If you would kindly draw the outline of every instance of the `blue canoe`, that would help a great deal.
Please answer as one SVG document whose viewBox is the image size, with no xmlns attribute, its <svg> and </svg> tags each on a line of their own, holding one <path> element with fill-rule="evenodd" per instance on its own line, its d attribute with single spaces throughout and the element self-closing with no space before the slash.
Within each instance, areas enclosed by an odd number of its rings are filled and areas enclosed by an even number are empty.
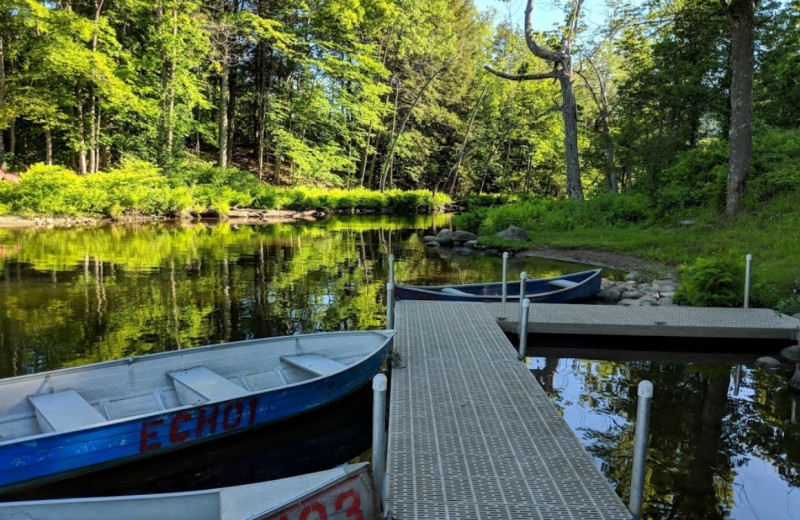
<svg viewBox="0 0 800 520">
<path fill-rule="evenodd" d="M 324 333 L 251 340 L 141 356 L 0 380 L 0 493 L 20 489 L 214 439 L 298 415 L 340 399 L 368 383 L 388 355 L 394 331 L 330 332 Z"/>
<path fill-rule="evenodd" d="M 548 278 L 526 280 L 525 298 L 530 299 L 531 303 L 567 303 L 590 299 L 599 292 L 601 284 L 601 269 L 597 269 Z M 438 286 L 419 286 L 395 285 L 395 298 L 399 300 L 424 300 L 470 302 L 502 302 L 502 282 Z M 519 302 L 520 281 L 509 281 L 507 285 L 507 302 Z"/>
</svg>

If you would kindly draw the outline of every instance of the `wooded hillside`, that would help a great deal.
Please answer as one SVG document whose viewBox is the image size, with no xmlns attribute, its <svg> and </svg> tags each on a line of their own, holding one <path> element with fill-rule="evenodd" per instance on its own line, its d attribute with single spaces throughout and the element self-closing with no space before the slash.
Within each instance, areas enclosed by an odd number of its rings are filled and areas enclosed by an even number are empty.
<svg viewBox="0 0 800 520">
<path fill-rule="evenodd" d="M 249 170 L 269 184 L 411 189 L 422 188 L 452 193 L 525 192 L 547 197 L 636 190 L 682 206 L 720 196 L 719 184 L 742 158 L 728 157 L 729 137 L 750 143 L 731 111 L 747 92 L 746 77 L 734 73 L 747 55 L 746 41 L 735 43 L 745 13 L 752 12 L 753 127 L 757 139 L 775 139 L 779 153 L 795 154 L 800 107 L 796 70 L 800 70 L 800 2 L 681 0 L 609 3 L 606 18 L 586 20 L 579 0 L 566 3 L 563 30 L 539 35 L 523 22 L 476 10 L 471 0 L 102 0 L 0 0 L 0 167 L 23 172 L 33 163 L 60 164 L 87 174 L 115 167 L 124 159 L 146 160 L 168 173 L 195 158 Z M 783 168 L 764 190 L 800 185 L 800 172 Z M 574 119 L 577 157 L 573 163 L 563 128 Z M 567 115 L 565 89 L 574 89 L 575 111 Z"/>
</svg>

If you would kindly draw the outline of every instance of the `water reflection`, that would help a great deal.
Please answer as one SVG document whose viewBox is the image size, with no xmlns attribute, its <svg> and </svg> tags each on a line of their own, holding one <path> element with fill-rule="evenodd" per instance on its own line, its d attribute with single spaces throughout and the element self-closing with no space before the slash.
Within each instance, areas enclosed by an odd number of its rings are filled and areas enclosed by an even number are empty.
<svg viewBox="0 0 800 520">
<path fill-rule="evenodd" d="M 480 255 L 446 258 L 424 246 L 422 236 L 450 223 L 446 215 L 411 218 L 361 217 L 332 218 L 321 222 L 251 226 L 187 224 L 41 230 L 33 229 L 0 230 L 0 266 L 0 377 L 217 342 L 307 332 L 380 328 L 384 324 L 388 253 L 396 254 L 398 282 L 441 282 L 478 281 L 501 277 L 500 258 Z M 512 267 L 542 276 L 577 269 L 573 264 L 532 259 L 514 260 Z"/>
<path fill-rule="evenodd" d="M 714 354 L 685 352 L 656 354 L 623 352 L 619 356 L 611 350 L 582 350 L 545 347 L 528 360 L 530 368 L 621 497 L 627 501 L 630 485 L 631 461 L 638 383 L 645 379 L 652 381 L 654 386 L 643 517 L 657 519 L 789 519 L 800 510 L 800 428 L 797 424 L 797 396 L 786 388 L 793 366 L 774 373 L 755 368 L 754 361 L 760 354 L 732 352 L 714 362 Z M 738 389 L 735 393 L 737 367 L 741 367 Z"/>
</svg>

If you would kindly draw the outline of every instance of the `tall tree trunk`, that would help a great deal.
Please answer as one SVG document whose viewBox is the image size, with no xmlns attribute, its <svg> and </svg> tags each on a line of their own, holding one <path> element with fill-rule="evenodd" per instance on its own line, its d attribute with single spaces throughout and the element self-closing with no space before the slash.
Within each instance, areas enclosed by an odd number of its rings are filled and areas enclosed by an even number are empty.
<svg viewBox="0 0 800 520">
<path fill-rule="evenodd" d="M 529 150 L 527 157 L 527 163 L 526 174 L 524 182 L 523 191 L 526 195 L 528 193 L 530 184 L 530 180 L 532 165 L 532 154 Z"/>
<path fill-rule="evenodd" d="M 219 126 L 218 145 L 219 149 L 218 162 L 218 166 L 223 168 L 227 166 L 228 152 L 227 154 L 228 134 L 228 86 L 229 70 L 227 41 L 223 46 L 220 81 L 219 104 L 218 110 Z"/>
<path fill-rule="evenodd" d="M 45 163 L 49 166 L 53 164 L 53 147 L 51 131 L 50 127 L 49 122 L 45 124 L 44 133 L 45 131 L 45 152 L 46 154 L 45 159 Z"/>
<path fill-rule="evenodd" d="M 97 152 L 99 132 L 99 128 L 97 124 L 97 102 L 96 87 L 93 82 L 89 87 L 88 111 L 89 125 L 89 162 L 88 169 L 90 173 L 96 173 L 98 170 L 98 156 Z M 91 51 L 93 57 L 97 54 L 99 24 L 101 12 L 104 0 L 94 0 L 94 26 L 91 41 Z"/>
<path fill-rule="evenodd" d="M 732 69 L 730 94 L 731 102 L 730 154 L 727 188 L 726 213 L 729 217 L 738 214 L 742 208 L 745 181 L 751 158 L 752 136 L 752 96 L 754 67 L 753 4 L 752 0 L 731 0 L 728 6 L 728 21 L 731 32 L 731 49 Z"/>
<path fill-rule="evenodd" d="M 237 92 L 237 78 L 235 70 L 229 71 L 228 92 L 228 116 L 227 151 L 227 162 L 232 163 L 234 148 L 234 136 L 236 128 L 236 119 L 235 108 L 237 100 L 236 96 Z"/>
<path fill-rule="evenodd" d="M 449 66 L 451 59 L 444 64 L 431 75 L 418 93 L 403 120 L 398 130 L 391 143 L 385 163 L 383 171 L 381 175 L 380 188 L 382 192 L 385 188 L 386 175 L 392 164 L 393 154 L 397 142 L 402 134 L 411 114 L 424 93 L 435 78 Z"/>
<path fill-rule="evenodd" d="M 605 81 L 599 70 L 592 59 L 587 56 L 586 60 L 591 66 L 597 81 L 598 89 L 596 90 L 586 76 L 578 70 L 577 73 L 584 81 L 585 86 L 587 87 L 598 109 L 599 115 L 595 125 L 595 132 L 599 129 L 602 134 L 604 153 L 606 164 L 606 172 L 609 188 L 612 193 L 619 193 L 619 185 L 615 163 L 614 143 L 611 135 L 610 126 L 611 107 L 608 98 Z"/>
<path fill-rule="evenodd" d="M 172 12 L 172 46 L 170 60 L 169 59 L 168 100 L 166 134 L 165 147 L 166 155 L 168 161 L 172 159 L 174 144 L 175 115 L 175 95 L 176 97 L 175 82 L 177 55 L 176 44 L 178 32 L 178 14 L 177 7 L 173 7 Z"/>
<path fill-rule="evenodd" d="M 87 166 L 84 117 L 83 102 L 82 90 L 79 85 L 76 89 L 76 114 L 78 137 L 78 173 L 84 176 L 87 172 Z"/>
<path fill-rule="evenodd" d="M 5 94 L 5 77 L 4 54 L 4 48 L 3 46 L 4 40 L 2 36 L 0 36 L 0 106 L 4 106 Z M 5 170 L 7 167 L 5 155 L 5 149 L 2 129 L 0 129 L 0 170 Z"/>
<path fill-rule="evenodd" d="M 468 126 L 458 154 L 457 160 L 454 171 L 453 181 L 450 190 L 450 196 L 454 193 L 458 178 L 460 165 L 463 159 L 465 150 L 469 135 L 472 129 L 477 112 L 488 87 L 488 83 L 483 85 L 484 86 L 472 112 Z"/>
<path fill-rule="evenodd" d="M 567 184 L 567 194 L 571 199 L 580 201 L 584 199 L 581 182 L 581 176 L 578 155 L 577 105 L 574 94 L 572 80 L 571 58 L 567 55 L 562 62 L 562 69 L 559 79 L 562 97 L 562 105 L 561 110 L 564 127 L 564 138 Z"/>
<path fill-rule="evenodd" d="M 561 109 L 564 127 L 564 135 L 567 187 L 568 196 L 575 200 L 583 200 L 578 152 L 577 107 L 573 89 L 572 78 L 571 46 L 577 33 L 580 11 L 584 0 L 573 0 L 567 24 L 567 29 L 561 41 L 561 48 L 557 50 L 546 49 L 538 46 L 535 41 L 532 25 L 533 0 L 527 0 L 524 29 L 526 42 L 531 53 L 537 57 L 553 64 L 553 70 L 546 73 L 518 75 L 512 75 L 497 71 L 488 66 L 483 67 L 491 73 L 502 78 L 518 81 L 558 79 L 561 87 L 562 102 Z"/>
<path fill-rule="evenodd" d="M 370 146 L 370 142 L 372 134 L 372 124 L 370 124 L 366 138 L 365 145 L 362 154 L 360 170 L 360 181 L 359 186 L 363 188 L 365 180 Z"/>
</svg>

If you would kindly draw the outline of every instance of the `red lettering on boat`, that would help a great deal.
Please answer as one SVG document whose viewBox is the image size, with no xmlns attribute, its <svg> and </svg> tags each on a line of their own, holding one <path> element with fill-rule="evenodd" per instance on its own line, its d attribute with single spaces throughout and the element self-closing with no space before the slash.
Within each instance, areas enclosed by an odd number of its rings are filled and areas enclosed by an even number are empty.
<svg viewBox="0 0 800 520">
<path fill-rule="evenodd" d="M 321 503 L 317 502 L 313 502 L 305 507 L 301 512 L 298 520 L 311 520 L 311 513 L 317 513 L 316 520 L 327 520 L 327 513 L 325 507 Z"/>
<path fill-rule="evenodd" d="M 248 425 L 254 424 L 256 416 L 257 406 L 258 400 L 257 396 L 250 399 L 249 404 L 250 413 L 249 416 Z"/>
<path fill-rule="evenodd" d="M 165 422 L 161 419 L 143 422 L 142 424 L 140 436 L 140 452 L 152 451 L 161 447 L 161 442 L 156 442 L 148 443 L 149 440 L 157 438 L 158 432 L 150 429 L 161 425 Z"/>
<path fill-rule="evenodd" d="M 196 428 L 196 437 L 200 439 L 203 435 L 203 429 L 207 424 L 209 427 L 209 434 L 214 434 L 216 431 L 219 408 L 218 404 L 211 407 L 210 417 L 206 419 L 206 413 L 207 409 L 199 409 Z"/>
<path fill-rule="evenodd" d="M 183 431 L 179 430 L 180 424 L 181 422 L 190 421 L 192 417 L 191 413 L 187 411 L 176 414 L 173 418 L 170 424 L 170 431 L 169 438 L 170 442 L 174 444 L 186 441 L 190 435 L 190 430 Z"/>
<path fill-rule="evenodd" d="M 243 406 L 241 401 L 236 400 L 227 405 L 223 412 L 223 420 L 222 425 L 224 430 L 230 430 L 238 427 L 241 421 L 242 417 Z M 231 420 L 231 413 L 235 411 L 235 415 Z"/>
<path fill-rule="evenodd" d="M 361 510 L 361 499 L 357 489 L 351 489 L 338 495 L 335 502 L 334 506 L 337 511 L 344 509 L 344 504 L 346 500 L 351 499 L 352 501 L 347 509 L 345 509 L 346 518 L 354 518 L 357 520 L 364 520 L 363 514 Z"/>
</svg>

